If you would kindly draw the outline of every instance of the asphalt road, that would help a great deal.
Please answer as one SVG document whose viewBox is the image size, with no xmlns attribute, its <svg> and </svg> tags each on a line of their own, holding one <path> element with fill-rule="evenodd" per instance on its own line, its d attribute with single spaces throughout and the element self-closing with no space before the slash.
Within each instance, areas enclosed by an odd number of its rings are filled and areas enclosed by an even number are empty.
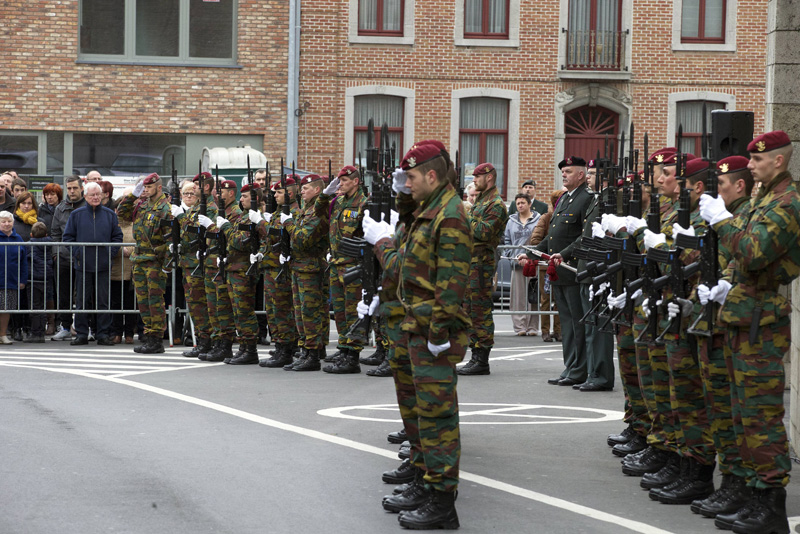
<svg viewBox="0 0 800 534">
<path fill-rule="evenodd" d="M 130 347 L 70 347 L 66 341 L 39 345 L 15 344 L 0 351 L 0 503 L 0 534 L 188 533 L 363 533 L 400 531 L 395 514 L 384 512 L 379 502 L 393 487 L 380 482 L 381 473 L 398 465 L 396 445 L 387 444 L 386 433 L 400 429 L 391 380 L 357 375 L 339 376 L 204 363 L 180 357 L 181 346 L 155 356 L 134 355 Z M 500 317 L 490 376 L 460 378 L 459 387 L 462 422 L 462 480 L 457 506 L 463 532 L 489 533 L 716 533 L 713 521 L 692 514 L 687 506 L 670 506 L 652 502 L 634 479 L 621 474 L 619 462 L 606 444 L 606 435 L 621 431 L 622 392 L 583 393 L 545 383 L 562 369 L 560 345 L 512 335 L 509 317 Z M 790 483 L 788 504 L 789 516 L 800 516 L 800 496 Z"/>
</svg>

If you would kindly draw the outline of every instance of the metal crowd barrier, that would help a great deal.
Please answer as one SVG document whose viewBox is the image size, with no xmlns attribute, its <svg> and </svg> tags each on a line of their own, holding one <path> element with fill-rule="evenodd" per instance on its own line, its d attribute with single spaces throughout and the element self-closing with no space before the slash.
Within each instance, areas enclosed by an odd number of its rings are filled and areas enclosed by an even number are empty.
<svg viewBox="0 0 800 534">
<path fill-rule="evenodd" d="M 511 310 L 511 280 L 514 275 L 514 265 L 517 264 L 516 256 L 524 252 L 519 246 L 503 245 L 498 247 L 499 259 L 495 275 L 495 282 L 493 288 L 493 294 L 494 306 L 493 315 L 546 315 L 555 316 L 558 312 L 554 309 L 555 303 L 551 296 L 550 301 L 550 309 L 540 310 L 540 296 L 538 292 L 542 284 L 536 283 L 536 296 L 534 304 L 528 301 L 531 296 L 531 284 L 526 282 L 525 287 L 526 294 L 523 302 L 527 304 L 525 309 Z M 547 264 L 540 261 L 538 268 L 538 279 L 543 280 L 546 274 Z M 521 275 L 521 266 L 517 272 Z M 531 278 L 525 278 L 527 282 Z"/>
</svg>

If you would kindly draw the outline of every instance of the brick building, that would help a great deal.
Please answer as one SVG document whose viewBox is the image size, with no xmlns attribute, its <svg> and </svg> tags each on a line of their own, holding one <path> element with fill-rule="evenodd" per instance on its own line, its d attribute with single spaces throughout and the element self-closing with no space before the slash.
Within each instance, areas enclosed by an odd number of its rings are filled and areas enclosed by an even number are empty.
<svg viewBox="0 0 800 534">
<path fill-rule="evenodd" d="M 593 157 L 603 148 L 606 133 L 614 140 L 634 121 L 639 148 L 643 132 L 648 131 L 652 148 L 675 144 L 676 125 L 681 122 L 687 135 L 684 148 L 695 152 L 701 121 L 701 101 L 707 101 L 708 109 L 753 110 L 757 132 L 764 125 L 767 0 L 676 0 L 670 3 L 623 0 L 560 0 L 552 2 L 525 2 L 518 0 L 303 0 L 302 11 L 299 160 L 302 167 L 323 171 L 330 157 L 336 164 L 351 162 L 366 145 L 365 122 L 370 115 L 389 124 L 398 143 L 406 150 L 415 139 L 439 138 L 454 152 L 459 147 L 467 176 L 472 165 L 488 159 L 500 167 L 505 196 L 512 199 L 520 182 L 534 177 L 546 190 L 560 182 L 554 167 L 565 153 Z"/>
</svg>

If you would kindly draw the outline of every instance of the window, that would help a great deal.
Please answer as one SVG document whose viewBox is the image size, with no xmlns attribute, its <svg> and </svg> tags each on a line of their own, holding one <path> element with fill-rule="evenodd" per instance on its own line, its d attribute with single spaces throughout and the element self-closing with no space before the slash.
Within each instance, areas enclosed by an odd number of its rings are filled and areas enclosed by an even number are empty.
<svg viewBox="0 0 800 534">
<path fill-rule="evenodd" d="M 710 135 L 711 127 L 711 112 L 714 110 L 723 110 L 727 108 L 725 102 L 696 100 L 694 101 L 681 101 L 676 103 L 676 134 L 675 138 L 677 147 L 677 132 L 682 125 L 683 134 L 680 151 L 700 156 L 704 155 L 702 148 L 703 116 L 703 104 L 706 104 L 706 132 Z"/>
<path fill-rule="evenodd" d="M 464 15 L 464 37 L 476 39 L 509 39 L 509 0 L 464 0 L 465 4 Z"/>
<path fill-rule="evenodd" d="M 508 141 L 509 101 L 505 99 L 478 97 L 461 99 L 460 106 L 459 138 L 460 156 L 463 176 L 471 176 L 474 169 L 478 164 L 485 162 L 491 162 L 497 170 L 497 187 L 503 197 L 506 193 L 506 172 L 508 157 Z"/>
<path fill-rule="evenodd" d="M 358 15 L 358 35 L 366 35 L 403 36 L 403 24 L 404 0 L 359 0 Z"/>
<path fill-rule="evenodd" d="M 144 62 L 176 64 L 230 65 L 235 61 L 235 38 L 237 0 L 222 0 L 215 2 L 200 0 L 80 0 L 80 59 L 85 61 Z"/>
<path fill-rule="evenodd" d="M 726 0 L 683 0 L 681 18 L 681 42 L 688 43 L 725 43 Z"/>
<path fill-rule="evenodd" d="M 569 0 L 569 13 L 567 35 L 567 60 L 566 69 L 581 70 L 620 70 L 626 64 L 624 56 L 626 47 L 627 32 L 620 31 L 622 6 L 622 0 Z"/>
<path fill-rule="evenodd" d="M 374 136 L 370 144 L 375 147 L 380 147 L 380 137 L 383 124 L 387 124 L 389 135 L 389 146 L 395 145 L 395 160 L 402 158 L 404 127 L 403 121 L 405 110 L 405 99 L 401 97 L 381 95 L 365 95 L 355 97 L 354 116 L 354 150 L 353 159 L 356 163 L 366 167 L 367 161 L 367 148 L 370 143 L 367 136 L 369 119 L 373 119 L 374 131 Z"/>
</svg>

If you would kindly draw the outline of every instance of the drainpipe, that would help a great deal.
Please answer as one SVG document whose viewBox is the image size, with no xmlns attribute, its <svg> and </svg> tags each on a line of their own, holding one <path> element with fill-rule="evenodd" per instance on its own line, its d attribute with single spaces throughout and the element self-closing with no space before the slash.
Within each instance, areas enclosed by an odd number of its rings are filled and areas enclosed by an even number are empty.
<svg viewBox="0 0 800 534">
<path fill-rule="evenodd" d="M 289 39 L 288 62 L 287 107 L 287 122 L 286 155 L 285 163 L 288 167 L 297 160 L 298 148 L 299 124 L 299 74 L 300 50 L 300 26 L 301 0 L 289 0 Z"/>
</svg>

